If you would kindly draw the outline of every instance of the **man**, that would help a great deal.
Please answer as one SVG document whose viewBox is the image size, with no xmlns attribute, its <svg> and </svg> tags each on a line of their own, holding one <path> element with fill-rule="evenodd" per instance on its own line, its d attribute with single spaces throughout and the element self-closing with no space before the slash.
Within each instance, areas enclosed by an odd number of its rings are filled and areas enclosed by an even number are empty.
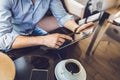
<svg viewBox="0 0 120 80">
<path fill-rule="evenodd" d="M 56 34 L 51 34 L 43 36 L 42 35 L 46 33 L 41 29 L 37 27 L 37 23 L 41 20 L 49 8 L 58 21 L 60 26 L 63 26 L 70 30 L 74 31 L 76 28 L 78 33 L 79 32 L 85 28 L 90 26 L 94 24 L 91 22 L 82 26 L 79 28 L 77 30 L 77 28 L 79 25 L 75 23 L 73 16 L 68 14 L 64 9 L 60 1 L 61 0 L 0 0 L 0 50 L 5 50 L 21 48 L 33 46 L 44 45 L 53 48 L 58 48 L 64 43 L 65 39 L 71 40 L 73 39 L 69 36 L 62 34 L 54 33 Z M 33 32 L 36 32 L 40 34 L 42 36 L 33 36 L 31 35 L 35 33 Z"/>
</svg>

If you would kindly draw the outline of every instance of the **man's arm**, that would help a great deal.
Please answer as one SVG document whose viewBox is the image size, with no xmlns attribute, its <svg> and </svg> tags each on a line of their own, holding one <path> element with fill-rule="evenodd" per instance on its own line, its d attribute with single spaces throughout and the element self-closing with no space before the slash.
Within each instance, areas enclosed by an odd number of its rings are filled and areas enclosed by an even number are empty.
<svg viewBox="0 0 120 80">
<path fill-rule="evenodd" d="M 54 33 L 56 34 L 52 34 L 44 36 L 34 36 L 30 37 L 22 36 L 18 36 L 13 43 L 12 46 L 13 49 L 22 48 L 28 47 L 32 46 L 43 45 L 53 48 L 59 48 L 59 46 L 60 46 L 64 43 L 65 39 L 72 40 L 72 38 L 66 35 L 62 34 Z"/>
<path fill-rule="evenodd" d="M 5 50 L 10 49 L 11 45 L 16 37 L 16 36 L 20 35 L 18 33 L 14 31 L 11 23 L 11 18 L 12 14 L 10 10 L 11 8 L 11 2 L 12 4 L 11 0 L 1 0 L 0 3 L 0 50 Z"/>
<path fill-rule="evenodd" d="M 61 4 L 60 0 L 52 0 L 50 6 L 50 8 L 53 14 L 56 18 L 58 21 L 60 26 L 63 26 L 70 30 L 74 32 L 77 27 L 79 27 L 77 30 L 77 32 L 80 32 L 89 27 L 93 26 L 93 22 L 88 23 L 81 26 L 78 25 L 75 21 L 73 15 L 68 14 L 63 7 L 62 2 Z"/>
<path fill-rule="evenodd" d="M 7 50 L 11 48 L 13 49 L 20 48 L 31 47 L 29 46 L 45 45 L 49 47 L 56 48 L 57 48 L 63 44 L 64 43 L 64 39 L 67 39 L 72 40 L 71 37 L 67 36 L 68 35 L 58 34 L 53 34 L 45 36 L 29 37 L 25 36 L 21 36 L 14 30 L 12 26 L 13 26 L 11 22 L 12 17 L 11 8 L 11 2 L 8 2 L 12 0 L 1 0 L 0 5 L 0 50 Z"/>
<path fill-rule="evenodd" d="M 11 48 L 14 49 L 28 47 L 33 46 L 42 45 L 43 43 L 41 38 L 36 36 L 36 37 L 22 36 L 17 36 L 13 43 Z"/>
</svg>

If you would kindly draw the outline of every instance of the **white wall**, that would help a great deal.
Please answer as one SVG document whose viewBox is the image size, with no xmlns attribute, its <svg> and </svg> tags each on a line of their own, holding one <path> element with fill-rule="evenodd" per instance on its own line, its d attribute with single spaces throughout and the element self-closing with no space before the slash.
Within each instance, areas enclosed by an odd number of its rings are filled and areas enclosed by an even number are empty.
<svg viewBox="0 0 120 80">
<path fill-rule="evenodd" d="M 115 6 L 116 5 L 116 1 L 118 0 L 103 0 L 103 10 L 111 8 Z"/>
<path fill-rule="evenodd" d="M 74 14 L 76 16 L 80 17 L 80 19 L 83 15 L 85 6 L 75 0 L 64 0 L 66 7 L 69 13 Z"/>
</svg>

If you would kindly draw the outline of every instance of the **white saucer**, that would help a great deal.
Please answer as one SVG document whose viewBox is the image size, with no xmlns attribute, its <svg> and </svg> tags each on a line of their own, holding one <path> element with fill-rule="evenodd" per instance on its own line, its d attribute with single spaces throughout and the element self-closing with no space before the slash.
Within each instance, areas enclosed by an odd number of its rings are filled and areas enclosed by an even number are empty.
<svg viewBox="0 0 120 80">
<path fill-rule="evenodd" d="M 86 72 L 84 68 L 79 61 L 78 61 L 74 59 L 66 59 L 68 60 L 64 60 L 58 63 L 55 68 L 55 75 L 57 79 L 58 80 L 86 80 Z M 73 62 L 80 66 L 80 71 L 77 73 L 71 74 L 71 71 L 70 73 L 67 69 L 66 71 L 65 64 L 69 62 Z"/>
</svg>

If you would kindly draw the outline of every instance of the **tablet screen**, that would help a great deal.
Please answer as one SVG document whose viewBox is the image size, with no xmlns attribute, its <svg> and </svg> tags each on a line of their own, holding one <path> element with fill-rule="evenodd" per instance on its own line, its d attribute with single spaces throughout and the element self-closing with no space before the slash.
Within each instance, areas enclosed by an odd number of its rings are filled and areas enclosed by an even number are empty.
<svg viewBox="0 0 120 80">
<path fill-rule="evenodd" d="M 77 39 L 79 40 L 75 40 L 67 44 L 60 46 L 62 47 L 56 48 L 52 48 L 45 46 L 41 46 L 40 48 L 46 51 L 47 50 L 60 50 L 70 46 L 80 41 L 81 40 L 83 39 Z"/>
</svg>

